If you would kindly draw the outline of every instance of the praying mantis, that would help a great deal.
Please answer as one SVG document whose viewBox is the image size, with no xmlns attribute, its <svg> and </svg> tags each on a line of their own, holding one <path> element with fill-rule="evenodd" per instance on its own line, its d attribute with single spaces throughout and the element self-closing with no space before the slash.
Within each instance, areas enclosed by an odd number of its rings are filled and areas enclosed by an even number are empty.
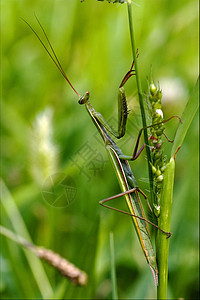
<svg viewBox="0 0 200 300">
<path fill-rule="evenodd" d="M 157 284 L 158 269 L 157 266 L 156 258 L 152 244 L 149 230 L 148 223 L 154 226 L 159 230 L 166 234 L 168 239 L 172 234 L 163 230 L 156 225 L 146 219 L 145 215 L 139 195 L 140 194 L 145 198 L 151 211 L 152 211 L 148 201 L 147 197 L 139 187 L 134 176 L 129 164 L 128 160 L 135 160 L 146 146 L 144 145 L 138 150 L 139 143 L 142 132 L 145 128 L 142 128 L 139 133 L 135 148 L 132 156 L 127 156 L 123 154 L 122 150 L 118 147 L 109 134 L 110 134 L 119 139 L 125 135 L 127 116 L 128 116 L 126 98 L 124 88 L 123 86 L 130 77 L 135 74 L 133 67 L 134 67 L 134 60 L 130 69 L 124 77 L 119 87 L 118 102 L 118 115 L 119 119 L 118 130 L 117 132 L 113 129 L 100 113 L 95 111 L 89 100 L 90 95 L 88 91 L 82 96 L 78 93 L 67 77 L 60 63 L 43 27 L 36 16 L 37 21 L 43 32 L 50 49 L 49 51 L 46 46 L 39 36 L 29 23 L 22 19 L 29 27 L 36 36 L 50 57 L 79 99 L 78 102 L 80 105 L 84 105 L 89 115 L 103 140 L 105 145 L 106 150 L 110 159 L 118 180 L 122 192 L 119 194 L 103 200 L 99 202 L 103 206 L 126 214 L 131 216 L 141 245 L 145 256 L 153 275 L 155 283 Z M 126 202 L 130 212 L 124 212 L 116 208 L 111 207 L 106 204 L 110 200 L 121 197 L 121 196 L 125 196 Z M 171 118 L 158 123 L 159 124 L 164 123 L 171 119 Z M 156 125 L 152 125 L 145 127 L 150 128 Z"/>
</svg>

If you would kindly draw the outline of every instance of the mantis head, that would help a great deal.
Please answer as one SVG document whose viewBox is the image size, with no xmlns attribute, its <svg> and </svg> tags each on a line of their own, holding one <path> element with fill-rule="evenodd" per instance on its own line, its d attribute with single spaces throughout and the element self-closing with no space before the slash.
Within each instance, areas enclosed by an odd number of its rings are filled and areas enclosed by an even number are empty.
<svg viewBox="0 0 200 300">
<path fill-rule="evenodd" d="M 78 103 L 81 104 L 85 104 L 89 99 L 89 92 L 87 91 L 84 95 L 80 97 Z"/>
</svg>

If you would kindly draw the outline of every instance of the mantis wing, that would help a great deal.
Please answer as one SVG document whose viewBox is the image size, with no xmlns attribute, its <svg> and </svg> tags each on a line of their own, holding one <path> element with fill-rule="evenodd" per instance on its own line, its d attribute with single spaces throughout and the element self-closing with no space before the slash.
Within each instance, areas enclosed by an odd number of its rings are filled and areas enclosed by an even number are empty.
<svg viewBox="0 0 200 300">
<path fill-rule="evenodd" d="M 156 258 L 152 244 L 148 227 L 147 223 L 143 220 L 136 217 L 132 216 L 132 219 L 141 245 L 145 256 L 153 274 L 154 280 L 157 285 L 157 277 L 158 271 L 157 267 Z M 119 158 L 114 148 L 107 144 L 106 148 L 116 174 L 122 192 L 126 192 L 129 188 L 126 176 L 126 170 L 124 170 L 122 163 Z M 134 193 L 124 195 L 129 209 L 130 213 L 145 219 L 145 215 L 137 192 L 132 192 Z M 127 161 L 125 161 L 126 167 L 130 167 Z"/>
</svg>

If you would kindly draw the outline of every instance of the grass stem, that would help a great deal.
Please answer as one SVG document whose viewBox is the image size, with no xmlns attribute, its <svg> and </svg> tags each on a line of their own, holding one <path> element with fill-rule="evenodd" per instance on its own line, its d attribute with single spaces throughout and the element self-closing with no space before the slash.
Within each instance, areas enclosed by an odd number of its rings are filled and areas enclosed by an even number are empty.
<svg viewBox="0 0 200 300">
<path fill-rule="evenodd" d="M 164 175 L 163 189 L 162 194 L 160 206 L 161 207 L 160 212 L 160 216 L 158 219 L 158 226 L 164 230 L 170 232 L 171 213 L 173 193 L 174 177 L 175 166 L 175 162 L 172 157 L 170 161 L 167 165 Z M 168 268 L 169 246 L 169 239 L 158 230 L 156 237 L 156 255 L 158 266 L 159 273 L 158 280 L 157 295 L 157 299 L 167 299 L 167 294 L 168 272 Z"/>
<path fill-rule="evenodd" d="M 145 113 L 144 104 L 144 97 L 142 91 L 140 79 L 139 72 L 138 60 L 136 52 L 137 52 L 137 48 L 135 46 L 134 31 L 133 18 L 132 9 L 132 5 L 131 0 L 128 0 L 127 3 L 128 12 L 129 26 L 130 35 L 131 43 L 133 58 L 135 63 L 134 66 L 135 66 L 136 78 L 137 88 L 139 101 L 141 114 L 143 127 L 147 126 Z M 151 203 L 152 201 L 153 179 L 151 166 L 150 164 L 151 160 L 150 149 L 148 146 L 149 144 L 148 140 L 147 129 L 144 129 L 144 141 L 146 146 L 146 150 L 148 165 L 149 181 L 150 187 Z"/>
</svg>

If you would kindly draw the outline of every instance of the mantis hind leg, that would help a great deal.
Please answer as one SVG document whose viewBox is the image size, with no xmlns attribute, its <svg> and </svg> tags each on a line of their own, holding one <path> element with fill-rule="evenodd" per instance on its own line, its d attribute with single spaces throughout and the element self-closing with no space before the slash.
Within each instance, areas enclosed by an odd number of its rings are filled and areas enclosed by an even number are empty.
<svg viewBox="0 0 200 300">
<path fill-rule="evenodd" d="M 99 200 L 99 204 L 105 207 L 125 214 L 145 221 L 145 222 L 150 224 L 155 227 L 162 232 L 167 235 L 167 238 L 171 237 L 171 233 L 163 230 L 158 226 L 150 221 L 144 218 L 130 213 L 116 208 L 108 205 L 107 204 L 103 204 L 109 201 L 123 196 L 127 194 L 129 194 L 135 192 L 140 192 L 144 197 L 147 201 L 147 203 L 151 211 L 153 211 L 152 210 L 149 203 L 147 199 L 147 197 L 143 192 L 142 190 L 137 187 L 132 189 L 131 189 L 116 195 L 110 197 L 100 201 Z"/>
</svg>

